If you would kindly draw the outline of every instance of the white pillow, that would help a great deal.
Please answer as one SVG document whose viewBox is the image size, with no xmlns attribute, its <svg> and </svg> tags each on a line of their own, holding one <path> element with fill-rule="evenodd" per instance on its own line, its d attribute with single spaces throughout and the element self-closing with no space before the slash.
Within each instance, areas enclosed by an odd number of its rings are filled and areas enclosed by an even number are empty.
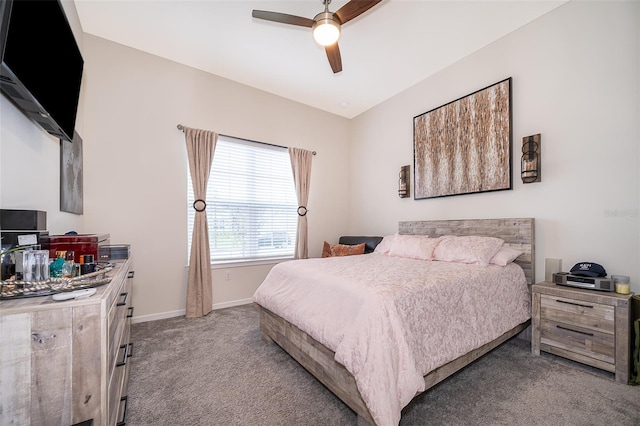
<svg viewBox="0 0 640 426">
<path fill-rule="evenodd" d="M 388 254 L 392 244 L 395 237 L 395 235 L 388 235 L 384 237 L 383 237 L 382 241 L 378 244 L 374 250 L 374 253 L 387 254 Z"/>
<path fill-rule="evenodd" d="M 466 263 L 487 266 L 492 258 L 498 251 L 504 243 L 502 239 L 493 237 L 473 236 L 443 236 L 435 249 L 434 254 L 434 260 L 442 261 Z"/>
<path fill-rule="evenodd" d="M 505 266 L 513 261 L 522 254 L 524 253 L 524 251 L 511 248 L 512 247 L 502 246 L 496 254 L 491 258 L 490 263 L 502 266 Z"/>
<path fill-rule="evenodd" d="M 439 238 L 431 238 L 427 236 L 417 235 L 400 235 L 396 234 L 392 245 L 388 254 L 390 256 L 410 258 L 424 260 L 432 260 L 434 250 L 437 246 L 440 240 Z"/>
</svg>

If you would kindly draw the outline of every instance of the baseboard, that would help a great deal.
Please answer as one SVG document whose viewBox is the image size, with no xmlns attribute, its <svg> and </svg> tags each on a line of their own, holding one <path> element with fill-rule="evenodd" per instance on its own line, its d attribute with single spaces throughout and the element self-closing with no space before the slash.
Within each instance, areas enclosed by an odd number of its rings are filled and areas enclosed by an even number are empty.
<svg viewBox="0 0 640 426">
<path fill-rule="evenodd" d="M 213 306 L 213 310 L 221 309 L 231 307 L 243 305 L 253 303 L 253 299 L 251 298 L 247 298 L 249 299 L 243 299 L 227 302 L 215 304 Z"/>
<path fill-rule="evenodd" d="M 186 309 L 179 310 L 173 311 L 151 314 L 131 317 L 132 324 L 164 319 L 181 316 L 184 316 L 186 313 Z M 253 301 L 250 297 L 249 299 L 244 299 L 233 301 L 214 304 L 211 309 L 215 310 L 221 309 L 253 303 Z"/>
</svg>

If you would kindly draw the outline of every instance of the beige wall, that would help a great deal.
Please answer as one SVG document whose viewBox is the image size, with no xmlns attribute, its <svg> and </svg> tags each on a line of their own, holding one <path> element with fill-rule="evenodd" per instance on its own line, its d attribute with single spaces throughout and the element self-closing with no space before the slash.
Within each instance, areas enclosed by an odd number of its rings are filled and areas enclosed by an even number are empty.
<svg viewBox="0 0 640 426">
<path fill-rule="evenodd" d="M 544 280 L 544 258 L 561 258 L 564 271 L 580 261 L 593 261 L 602 264 L 610 274 L 630 275 L 634 292 L 640 293 L 639 166 L 640 125 L 639 96 L 640 3 L 570 2 L 352 120 L 350 223 L 350 233 L 393 233 L 398 220 L 510 217 L 536 217 L 536 279 Z M 413 176 L 413 117 L 508 77 L 512 77 L 513 135 L 513 190 L 421 200 L 399 199 L 397 195 L 397 177 L 401 165 L 410 164 Z M 519 177 L 522 137 L 537 133 L 542 135 L 542 182 L 524 185 Z"/>
<path fill-rule="evenodd" d="M 183 313 L 186 284 L 186 158 L 183 135 L 175 126 L 179 123 L 244 138 L 315 150 L 310 204 L 310 256 L 319 256 L 323 240 L 334 241 L 345 233 L 384 234 L 395 232 L 398 220 L 530 216 L 536 218 L 537 279 L 544 278 L 544 257 L 562 258 L 565 270 L 582 259 L 602 263 L 610 273 L 631 275 L 633 291 L 640 292 L 639 174 L 639 3 L 571 2 L 350 121 L 184 66 L 88 35 L 79 41 L 86 61 L 78 129 L 84 141 L 85 215 L 79 216 L 59 212 L 59 142 L 31 122 L 4 97 L 0 95 L 0 207 L 47 210 L 50 233 L 62 233 L 72 229 L 82 232 L 109 232 L 113 243 L 131 243 L 137 275 L 134 293 L 135 321 Z M 397 176 L 400 166 L 413 163 L 412 117 L 507 77 L 513 77 L 514 190 L 427 200 L 398 199 Z M 223 306 L 249 300 L 271 265 L 216 269 L 213 278 L 214 305 Z M 519 145 L 523 136 L 542 133 L 543 182 L 524 186 L 519 179 Z M 71 22 L 78 34 L 77 19 Z M 223 279 L 229 270 L 232 280 Z"/>
<path fill-rule="evenodd" d="M 319 256 L 324 238 L 334 240 L 347 231 L 348 217 L 347 203 L 348 153 L 348 120 L 173 62 L 85 34 L 86 83 L 85 88 L 85 180 L 88 191 L 85 195 L 86 229 L 110 233 L 112 243 L 131 243 L 134 257 L 136 276 L 134 295 L 135 313 L 138 317 L 180 313 L 185 307 L 187 247 L 187 164 L 184 134 L 176 129 L 177 123 L 196 128 L 210 129 L 222 134 L 281 145 L 299 147 L 317 151 L 312 168 L 309 222 L 310 256 Z M 213 280 L 214 306 L 249 300 L 271 265 L 214 269 Z M 231 272 L 231 280 L 225 280 L 226 271 Z"/>
</svg>

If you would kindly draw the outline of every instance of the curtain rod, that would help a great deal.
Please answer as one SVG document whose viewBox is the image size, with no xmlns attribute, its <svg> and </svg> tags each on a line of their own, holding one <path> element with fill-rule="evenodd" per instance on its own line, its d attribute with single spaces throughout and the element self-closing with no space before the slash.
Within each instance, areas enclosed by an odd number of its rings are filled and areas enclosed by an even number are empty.
<svg viewBox="0 0 640 426">
<path fill-rule="evenodd" d="M 223 134 L 218 134 L 221 136 L 242 140 L 254 143 L 262 144 L 276 147 L 286 149 L 289 147 L 269 143 L 251 140 L 237 137 Z M 181 124 L 177 124 L 177 129 L 183 132 L 185 127 Z M 316 151 L 312 151 L 312 155 L 316 156 Z"/>
</svg>

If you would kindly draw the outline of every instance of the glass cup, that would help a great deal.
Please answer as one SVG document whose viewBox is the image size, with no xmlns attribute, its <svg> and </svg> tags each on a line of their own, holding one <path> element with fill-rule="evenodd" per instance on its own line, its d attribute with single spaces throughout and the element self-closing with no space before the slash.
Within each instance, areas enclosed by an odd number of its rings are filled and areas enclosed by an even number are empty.
<svg viewBox="0 0 640 426">
<path fill-rule="evenodd" d="M 611 278 L 613 279 L 615 292 L 621 294 L 630 294 L 630 277 L 622 275 L 612 275 Z"/>
</svg>

